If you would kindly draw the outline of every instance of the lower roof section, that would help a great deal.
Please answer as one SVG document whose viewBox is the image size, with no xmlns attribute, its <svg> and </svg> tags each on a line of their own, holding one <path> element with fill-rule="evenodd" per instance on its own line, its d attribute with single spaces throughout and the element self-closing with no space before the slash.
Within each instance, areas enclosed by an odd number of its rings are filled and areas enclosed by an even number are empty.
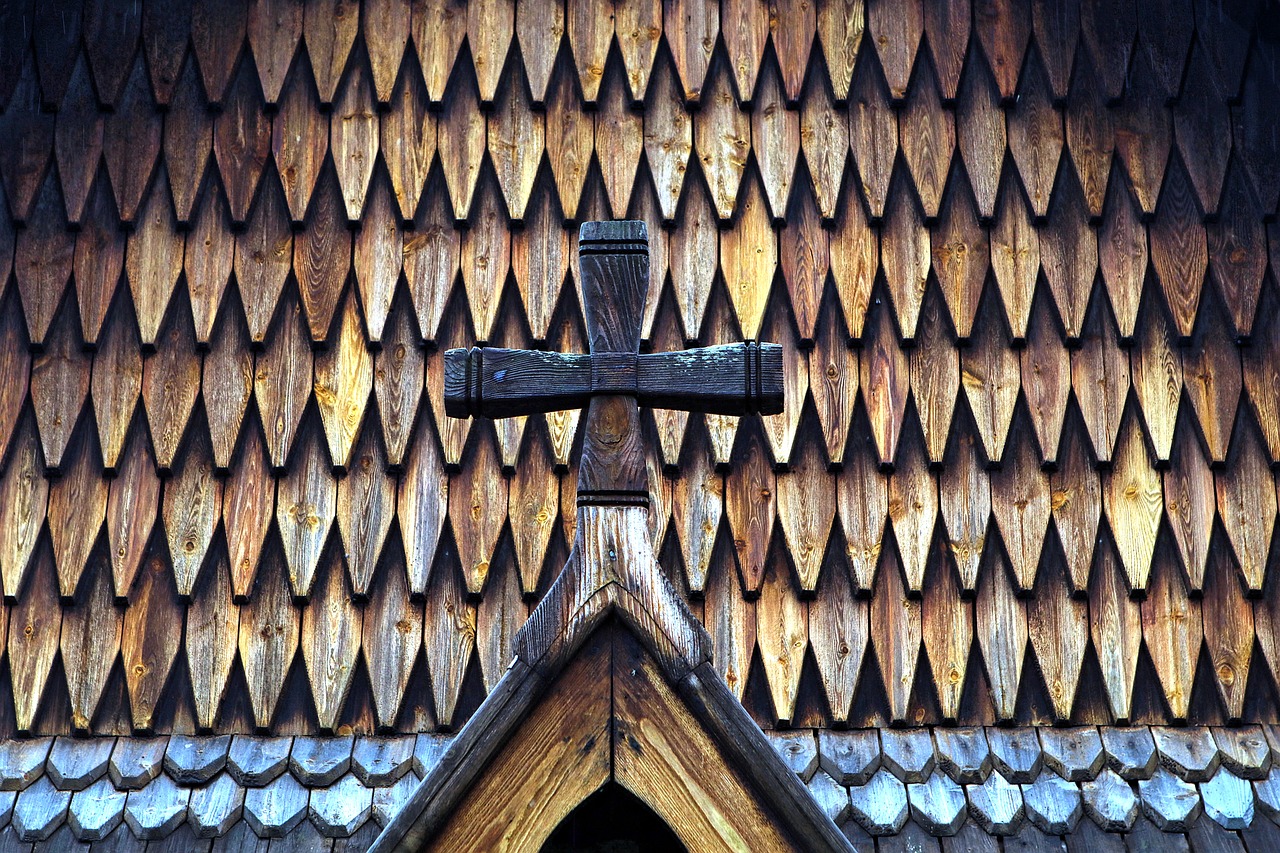
<svg viewBox="0 0 1280 853">
<path fill-rule="evenodd" d="M 1062 850 L 1187 850 L 1274 851 L 1280 847 L 1280 733 L 1264 727 L 1138 727 L 972 728 L 827 730 L 801 729 L 766 733 L 774 746 L 859 851 Z M 250 736 L 131 738 L 44 738 L 0 741 L 0 851 L 52 849 L 135 850 L 365 850 L 447 748 L 449 736 L 424 734 L 386 737 L 271 738 Z"/>
</svg>

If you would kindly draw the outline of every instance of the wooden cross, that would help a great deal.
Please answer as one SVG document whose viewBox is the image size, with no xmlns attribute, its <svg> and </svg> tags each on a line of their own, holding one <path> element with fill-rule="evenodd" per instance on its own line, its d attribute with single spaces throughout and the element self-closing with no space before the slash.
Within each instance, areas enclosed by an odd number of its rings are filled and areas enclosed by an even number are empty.
<svg viewBox="0 0 1280 853">
<path fill-rule="evenodd" d="M 486 347 L 448 350 L 445 355 L 445 411 L 452 417 L 481 416 L 499 418 L 589 406 L 578 483 L 578 506 L 648 506 L 647 473 L 639 426 L 638 405 L 728 415 L 779 413 L 783 406 L 782 348 L 777 344 L 751 342 L 639 355 L 642 315 L 649 285 L 648 232 L 644 221 L 585 222 L 580 228 L 579 267 L 590 352 L 586 355 Z"/>
</svg>

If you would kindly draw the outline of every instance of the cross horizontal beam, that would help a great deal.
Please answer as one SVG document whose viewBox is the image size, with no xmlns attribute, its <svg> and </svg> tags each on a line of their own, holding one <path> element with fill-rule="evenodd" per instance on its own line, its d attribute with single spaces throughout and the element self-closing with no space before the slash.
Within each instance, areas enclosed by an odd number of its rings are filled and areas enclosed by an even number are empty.
<svg viewBox="0 0 1280 853">
<path fill-rule="evenodd" d="M 445 411 L 451 417 L 479 416 L 501 418 L 585 407 L 593 396 L 609 394 L 635 396 L 638 405 L 722 415 L 775 414 L 783 410 L 783 352 L 779 344 L 746 342 L 686 350 L 647 354 L 596 352 L 588 355 L 485 347 L 448 350 L 445 355 Z"/>
</svg>

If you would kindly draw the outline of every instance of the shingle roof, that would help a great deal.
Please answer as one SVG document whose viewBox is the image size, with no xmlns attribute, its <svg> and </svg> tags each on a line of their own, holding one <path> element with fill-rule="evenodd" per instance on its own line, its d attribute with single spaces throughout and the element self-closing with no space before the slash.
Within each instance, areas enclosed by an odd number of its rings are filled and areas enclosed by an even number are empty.
<svg viewBox="0 0 1280 853">
<path fill-rule="evenodd" d="M 1188 0 L 1151 9 L 1135 2 L 625 2 L 609 11 L 587 2 L 134 3 L 93 0 L 51 13 L 17 2 L 0 12 L 0 270 L 0 434 L 1 693 L 0 734 L 409 732 L 458 725 L 500 675 L 515 631 L 564 561 L 574 522 L 576 413 L 477 424 L 443 418 L 440 349 L 477 342 L 583 349 L 573 256 L 577 221 L 629 216 L 650 222 L 653 280 L 644 336 L 654 350 L 759 337 L 787 348 L 787 411 L 764 420 L 651 413 L 654 540 L 715 640 L 716 665 L 763 725 L 1275 723 L 1280 611 L 1274 537 L 1280 488 L 1280 293 L 1274 273 L 1280 149 L 1275 102 L 1280 45 L 1269 4 Z"/>
</svg>

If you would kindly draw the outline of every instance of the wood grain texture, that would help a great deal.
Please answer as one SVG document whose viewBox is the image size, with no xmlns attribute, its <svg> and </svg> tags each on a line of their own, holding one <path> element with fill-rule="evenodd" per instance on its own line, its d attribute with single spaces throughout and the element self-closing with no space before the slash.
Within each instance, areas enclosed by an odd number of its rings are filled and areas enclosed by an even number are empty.
<svg viewBox="0 0 1280 853">
<path fill-rule="evenodd" d="M 92 373 L 90 389 L 104 467 L 114 470 L 121 461 L 121 453 L 136 408 L 142 385 L 143 365 L 137 341 L 136 325 L 131 311 L 115 312 L 109 323 L 93 361 L 96 368 Z M 30 363 L 30 356 L 11 365 L 20 372 Z"/>
<path fill-rule="evenodd" d="M 238 455 L 237 464 L 223 486 L 222 521 L 228 556 L 231 595 L 239 603 L 247 602 L 253 588 L 276 498 L 276 481 L 271 477 L 265 444 L 258 429 L 249 429 Z"/>
<path fill-rule="evenodd" d="M 992 513 L 1012 569 L 1015 588 L 1020 593 L 1032 590 L 1044 543 L 1051 512 L 1052 495 L 1049 476 L 1041 469 L 1028 429 L 1014 429 L 1016 436 L 1005 461 L 990 477 Z"/>
<path fill-rule="evenodd" d="M 59 98 L 62 120 L 55 123 L 53 140 L 55 157 L 65 200 L 68 222 L 81 223 L 95 178 L 98 172 L 103 143 L 104 117 L 99 112 L 86 61 L 76 61 L 70 81 L 63 80 L 63 86 L 71 85 L 65 98 Z M 55 15 L 37 17 L 37 23 L 54 21 Z M 110 188 L 103 184 L 96 191 L 111 196 Z M 90 215 L 90 223 L 98 217 Z M 74 27 L 68 27 L 74 37 Z"/>
<path fill-rule="evenodd" d="M 361 219 L 379 145 L 379 119 L 375 111 L 370 69 L 357 53 L 334 104 L 330 120 L 330 145 L 348 220 L 355 222 Z"/>
<path fill-rule="evenodd" d="M 930 233 L 932 269 L 940 287 L 957 338 L 962 341 L 969 340 L 990 264 L 990 252 L 987 231 L 979 227 L 974 199 L 968 182 L 957 178 L 949 186 L 943 198 L 939 221 Z"/>
<path fill-rule="evenodd" d="M 904 341 L 912 342 L 915 338 L 931 261 L 930 234 L 925 225 L 921 210 L 906 187 L 906 174 L 900 169 L 893 183 L 881 235 L 881 264 L 890 299 L 897 319 L 897 328 Z"/>
<path fill-rule="evenodd" d="M 1183 353 L 1183 385 L 1213 462 L 1220 465 L 1226 458 L 1236 417 L 1243 381 L 1238 350 L 1227 343 L 1230 325 L 1220 300 L 1211 290 L 1202 304 L 1201 316 L 1191 339 L 1191 345 Z M 1209 345 L 1211 339 L 1218 345 Z"/>
<path fill-rule="evenodd" d="M 110 553 L 114 595 L 117 600 L 127 599 L 131 593 L 149 541 L 161 502 L 161 482 L 156 473 L 150 446 L 143 427 L 139 422 L 132 430 L 123 459 L 124 463 L 117 471 L 117 476 L 109 483 L 106 512 L 107 538 Z"/>
<path fill-rule="evenodd" d="M 1231 545 L 1240 571 L 1248 590 L 1255 594 L 1261 593 L 1277 514 L 1274 481 L 1267 469 L 1266 455 L 1258 434 L 1247 418 L 1240 418 L 1237 424 L 1225 470 L 1215 476 L 1218 513 Z"/>
<path fill-rule="evenodd" d="M 837 107 L 831 92 L 826 85 L 816 85 L 808 87 L 800 113 L 800 142 L 810 174 L 819 213 L 824 221 L 833 220 L 836 216 L 849 148 L 849 130 L 846 118 Z"/>
<path fill-rule="evenodd" d="M 544 117 L 531 111 L 525 87 L 515 82 L 506 85 L 487 121 L 487 147 L 510 218 L 517 222 L 523 221 L 538 167 L 542 158 L 545 141 Z"/>
<path fill-rule="evenodd" d="M 45 349 L 31 359 L 30 398 L 40 436 L 45 468 L 55 473 L 60 468 L 64 454 L 83 408 L 90 384 L 90 358 L 83 350 L 79 337 L 78 324 L 74 319 L 73 306 L 66 302 Z"/>
<path fill-rule="evenodd" d="M 915 681 L 917 662 L 922 640 L 922 618 L 920 602 L 908 596 L 903 582 L 902 569 L 891 548 L 882 552 L 869 612 L 872 642 L 889 705 L 891 720 L 900 723 L 906 723 L 910 697 Z"/>
<path fill-rule="evenodd" d="M 1034 303 L 1028 329 L 1027 345 L 1019 353 L 1022 388 L 1027 405 L 1026 410 L 1034 430 L 1044 465 L 1056 464 L 1070 389 L 1070 358 L 1061 338 L 1047 298 L 1043 293 Z"/>
<path fill-rule="evenodd" d="M 263 344 L 277 310 L 293 256 L 293 239 L 287 212 L 278 181 L 268 178 L 243 232 L 237 235 L 233 267 L 251 339 L 254 344 Z"/>
<path fill-rule="evenodd" d="M 194 55 L 199 65 L 203 87 L 212 103 L 221 105 L 247 33 L 247 0 L 239 0 L 225 7 L 208 0 L 196 0 L 191 7 L 191 32 Z"/>
<path fill-rule="evenodd" d="M 975 605 L 977 634 L 997 720 L 1012 720 L 1015 716 L 1017 695 L 1028 638 L 1027 604 L 1017 598 L 1010 574 L 1010 568 L 997 548 L 988 547 L 984 555 Z"/>
<path fill-rule="evenodd" d="M 1041 221 L 1045 220 L 1062 150 L 1064 134 L 1062 115 L 1052 107 L 1048 83 L 1041 63 L 1032 58 L 1018 83 L 1016 104 L 1008 115 L 1008 143 L 1035 219 Z M 1013 93 L 1002 88 L 1002 98 L 1008 101 Z M 995 64 L 998 84 L 1001 67 Z M 979 32 L 991 32 L 980 27 Z"/>
<path fill-rule="evenodd" d="M 1098 244 L 1094 229 L 1090 227 L 1081 188 L 1070 170 L 1063 170 L 1055 189 L 1047 226 L 1040 233 L 1041 264 L 1062 321 L 1067 339 L 1073 341 L 1079 337 L 1088 303 L 1098 271 Z"/>
<path fill-rule="evenodd" d="M 860 356 L 860 384 L 879 463 L 883 467 L 892 467 L 896 458 L 899 439 L 904 418 L 909 387 L 909 360 L 898 341 L 889 306 L 881 299 L 869 324 L 863 350 Z"/>
<path fill-rule="evenodd" d="M 678 77 L 681 94 L 685 101 L 695 104 L 699 102 L 713 51 L 720 29 L 720 14 L 718 5 L 701 4 L 687 0 L 663 0 L 663 31 L 667 41 Z"/>
<path fill-rule="evenodd" d="M 1204 638 L 1219 694 L 1225 706 L 1228 720 L 1237 721 L 1242 720 L 1255 633 L 1254 609 L 1246 599 L 1237 574 L 1223 549 L 1217 549 L 1213 554 L 1206 572 L 1202 608 L 1204 624 Z"/>
<path fill-rule="evenodd" d="M 1209 551 L 1216 506 L 1214 479 L 1208 460 L 1187 414 L 1180 417 L 1169 470 L 1163 474 L 1165 507 L 1171 530 L 1192 590 L 1201 590 Z"/>
<path fill-rule="evenodd" d="M 312 385 L 313 359 L 300 304 L 287 295 L 283 307 L 264 352 L 255 359 L 253 385 L 254 397 L 263 427 L 272 467 L 284 471 Z"/>
<path fill-rule="evenodd" d="M 1142 613 L 1139 604 L 1131 600 L 1120 560 L 1111 545 L 1102 545 L 1099 550 L 1099 557 L 1089 588 L 1091 638 L 1097 654 L 1108 704 L 1117 724 L 1127 724 L 1132 715 L 1132 698 L 1143 631 Z"/>
<path fill-rule="evenodd" d="M 170 470 L 177 460 L 179 446 L 185 434 L 200 387 L 201 377 L 201 364 L 185 299 L 180 299 L 156 338 L 156 352 L 143 360 L 141 392 L 158 468 L 163 472 Z"/>
<path fill-rule="evenodd" d="M 237 311 L 231 310 L 224 318 L 215 334 L 211 347 L 204 360 L 201 387 L 201 393 L 209 430 L 215 467 L 221 471 L 228 471 L 256 380 L 255 357 L 249 348 L 246 331 Z"/>
<path fill-rule="evenodd" d="M 960 589 L 970 594 L 976 589 L 979 567 L 985 546 L 992 505 L 991 485 L 978 450 L 979 442 L 971 429 L 965 428 L 956 434 L 951 457 L 939 478 L 940 507 Z M 948 565 L 938 570 L 949 575 L 951 570 Z"/>
<path fill-rule="evenodd" d="M 422 642 L 423 628 L 423 607 L 412 600 L 406 576 L 393 567 L 382 574 L 374 584 L 366 613 L 376 613 L 377 617 L 364 619 L 362 625 L 361 652 L 370 675 L 374 708 L 380 725 L 395 726 Z"/>
<path fill-rule="evenodd" d="M 971 345 L 960 352 L 960 385 L 963 389 L 983 444 L 984 453 L 989 462 L 996 464 L 1001 462 L 1021 383 L 1019 356 L 1013 349 L 995 299 L 988 296 L 981 305 L 976 321 L 980 333 Z"/>
<path fill-rule="evenodd" d="M 337 492 L 337 521 L 343 544 L 350 584 L 350 595 L 358 599 L 366 599 L 390 530 L 395 509 L 396 483 L 387 472 L 386 456 L 379 431 L 369 425 L 364 430 L 345 477 L 339 480 Z"/>
<path fill-rule="evenodd" d="M 909 594 L 918 594 L 922 587 L 928 556 L 939 511 L 938 487 L 936 478 L 929 470 L 922 438 L 918 430 L 908 427 L 892 474 L 888 484 L 888 513 L 897 543 Z"/>
<path fill-rule="evenodd" d="M 334 518 L 337 500 L 337 486 L 331 471 L 331 463 L 321 443 L 321 431 L 311 417 L 299 436 L 300 445 L 291 468 L 279 482 L 276 503 L 276 522 L 280 535 L 291 588 L 295 597 L 305 599 L 309 597 Z"/>
<path fill-rule="evenodd" d="M 1273 462 L 1280 458 L 1280 301 L 1273 295 L 1263 297 L 1255 323 L 1254 344 L 1242 351 L 1243 382 L 1270 456 Z"/>
<path fill-rule="evenodd" d="M 1181 57 L 1170 57 L 1171 61 L 1161 76 L 1167 96 L 1178 100 L 1172 111 L 1176 145 L 1186 166 L 1202 211 L 1210 217 L 1218 212 L 1230 154 L 1228 139 L 1220 131 L 1230 123 L 1228 106 L 1218 93 L 1202 49 L 1192 49 L 1186 68 L 1186 84 L 1182 83 L 1184 53 Z M 1171 14 L 1160 18 L 1176 26 L 1191 15 Z M 1178 66 L 1177 77 L 1169 86 L 1169 78 L 1174 64 Z M 1165 43 L 1171 53 L 1176 53 L 1175 41 Z"/>
<path fill-rule="evenodd" d="M 759 338 L 772 282 L 779 262 L 777 239 L 770 224 L 769 214 L 758 178 L 747 178 L 736 221 L 720 234 L 720 260 L 722 272 L 743 337 L 747 339 Z"/>
<path fill-rule="evenodd" d="M 198 426 L 179 465 L 173 470 L 173 476 L 166 485 L 161 512 L 178 594 L 184 602 L 192 596 L 205 560 L 221 510 L 223 494 L 223 481 L 215 477 L 209 444 L 203 429 Z"/>
<path fill-rule="evenodd" d="M 679 539 L 688 589 L 700 593 L 705 587 L 725 509 L 725 492 L 724 479 L 712 463 L 705 429 L 697 428 L 690 439 L 681 477 L 672 484 L 672 523 Z"/>
<path fill-rule="evenodd" d="M 402 295 L 393 305 L 382 350 L 374 355 L 373 388 L 377 405 L 388 469 L 395 472 L 402 469 L 419 413 L 425 378 L 425 359 L 409 302 Z"/>
<path fill-rule="evenodd" d="M 1067 574 L 1067 566 L 1060 553 L 1051 548 L 1047 553 L 1036 583 L 1035 595 L 1027 604 L 1028 636 L 1045 680 L 1055 720 L 1070 721 L 1089 638 L 1089 606 L 1087 602 L 1071 595 L 1072 586 Z"/>
<path fill-rule="evenodd" d="M 56 572 L 51 551 L 43 546 L 35 558 L 29 581 L 14 605 L 5 608 L 8 619 L 8 634 L 7 653 L 11 672 L 16 730 L 29 734 L 33 729 L 55 657 L 58 652 L 63 614 L 58 602 Z"/>
<path fill-rule="evenodd" d="M 60 598 L 67 600 L 75 596 L 106 515 L 108 499 L 108 484 L 102 473 L 101 465 L 91 433 L 86 424 L 76 432 L 68 449 L 61 476 L 50 484 L 47 517 L 57 572 Z"/>
<path fill-rule="evenodd" d="M 849 138 L 861 188 L 872 220 L 877 222 L 884 214 L 890 180 L 898 148 L 898 130 L 896 118 L 890 107 L 890 89 L 878 63 L 865 61 L 857 64 L 849 97 Z M 914 3 L 904 7 L 909 13 Z"/>
<path fill-rule="evenodd" d="M 360 436 L 371 394 L 374 377 L 374 357 L 366 345 L 355 293 L 349 291 L 343 302 L 334 337 L 328 348 L 315 355 L 313 392 L 324 429 L 330 458 L 337 472 L 349 469 L 356 442 Z"/>
<path fill-rule="evenodd" d="M 59 646 L 66 671 L 73 729 L 85 732 L 89 731 L 121 643 L 123 621 L 121 612 L 113 606 L 110 570 L 104 562 L 99 562 L 92 568 L 92 580 L 86 580 L 87 589 L 83 599 L 64 611 Z"/>
<path fill-rule="evenodd" d="M 1104 300 L 1093 300 L 1086 322 L 1080 349 L 1071 353 L 1072 388 L 1083 415 L 1093 447 L 1094 457 L 1101 465 L 1111 462 L 1131 382 L 1130 365 L 1127 355 L 1120 347 L 1114 320 Z"/>
<path fill-rule="evenodd" d="M 1115 150 L 1118 160 L 1127 172 L 1141 210 L 1147 215 L 1156 211 L 1157 198 L 1163 196 L 1162 186 L 1172 144 L 1172 116 L 1162 106 L 1162 95 L 1154 90 L 1154 78 L 1144 52 L 1138 52 L 1129 73 L 1132 84 L 1115 112 Z M 1114 67 L 1095 64 L 1095 68 L 1105 68 L 1109 75 L 1115 76 Z M 1186 187 L 1186 199 L 1194 204 L 1190 187 Z"/>
<path fill-rule="evenodd" d="M 162 555 L 151 550 L 147 555 L 124 616 L 121 651 L 133 727 L 135 731 L 150 732 L 155 728 L 155 717 L 182 640 L 184 615 L 171 574 Z"/>
<path fill-rule="evenodd" d="M 1058 469 L 1051 477 L 1051 512 L 1068 568 L 1068 574 L 1075 592 L 1081 594 L 1090 587 L 1090 573 L 1095 560 L 1098 526 L 1102 511 L 1102 488 L 1099 476 L 1094 469 L 1084 428 L 1078 418 L 1073 418 L 1064 434 Z"/>
<path fill-rule="evenodd" d="M 290 77 L 273 121 L 271 150 L 283 188 L 291 222 L 300 224 L 304 221 L 319 176 L 329 148 L 329 135 L 316 92 L 304 73 L 296 73 Z M 268 103 L 274 103 L 273 99 L 268 98 Z"/>
<path fill-rule="evenodd" d="M 142 344 L 147 348 L 156 345 L 164 318 L 183 265 L 184 239 L 176 230 L 176 224 L 170 202 L 165 170 L 161 170 L 145 203 L 138 212 L 137 229 L 129 236 L 125 258 L 125 270 L 133 299 Z"/>
<path fill-rule="evenodd" d="M 1071 160 L 1082 187 L 1090 217 L 1095 220 L 1111 213 L 1106 208 L 1111 204 L 1108 196 L 1121 186 L 1108 179 L 1124 175 L 1124 168 L 1112 167 L 1115 144 L 1115 124 L 1113 112 L 1106 108 L 1106 101 L 1091 61 L 1086 58 L 1077 63 L 1064 115 L 1065 125 L 1065 137 Z M 1119 178 L 1126 183 L 1128 178 Z"/>
<path fill-rule="evenodd" d="M 820 223 L 812 192 L 806 187 L 794 194 L 794 201 L 783 230 L 779 236 L 781 267 L 802 343 L 812 344 L 816 336 L 816 328 L 827 277 L 830 256 L 827 234 Z"/>
<path fill-rule="evenodd" d="M 339 301 L 346 285 L 352 257 L 352 238 L 346 220 L 345 210 L 335 170 L 325 167 L 315 191 L 308 222 L 293 238 L 292 266 L 311 339 L 319 344 L 327 340 Z M 413 256 L 407 251 L 406 261 Z"/>
<path fill-rule="evenodd" d="M 301 652 L 308 675 L 320 729 L 324 732 L 334 732 L 351 686 L 360 646 L 363 615 L 353 602 L 339 552 L 331 549 L 329 557 L 319 571 L 315 592 L 301 614 L 300 635 Z"/>
<path fill-rule="evenodd" d="M 1164 499 L 1159 478 L 1153 467 L 1136 416 L 1131 413 L 1125 420 L 1117 446 L 1113 469 L 1104 473 L 1102 479 L 1103 504 L 1131 589 L 1145 590 L 1151 569 L 1159 525 L 1164 506 Z"/>
<path fill-rule="evenodd" d="M 228 91 L 224 110 L 213 123 L 213 150 L 219 171 L 223 176 L 233 223 L 245 223 L 271 149 L 271 122 L 265 113 L 261 92 L 251 64 L 243 63 Z"/>
<path fill-rule="evenodd" d="M 644 114 L 631 106 L 624 77 L 625 71 L 616 61 L 607 67 L 599 101 L 599 119 L 596 124 L 597 143 L 601 150 L 610 153 L 599 164 L 611 212 L 616 219 L 628 216 L 644 139 Z M 651 237 L 659 237 L 656 220 L 651 229 Z"/>
<path fill-rule="evenodd" d="M 991 265 L 1013 339 L 1022 341 L 1026 336 L 1040 261 L 1039 233 L 1033 230 L 1029 208 L 1015 178 L 1009 173 L 1000 184 L 999 207 L 990 235 Z"/>
<path fill-rule="evenodd" d="M 809 357 L 810 388 L 825 442 L 827 459 L 832 466 L 842 465 L 858 389 L 859 374 L 857 353 L 848 345 L 848 336 L 837 312 L 832 308 L 819 322 L 816 344 Z"/>
<path fill-rule="evenodd" d="M 212 338 L 234 264 L 235 246 L 225 195 L 216 181 L 205 189 L 191 224 L 191 230 L 186 238 L 183 255 L 183 268 L 197 343 L 207 346 Z"/>
<path fill-rule="evenodd" d="M 285 680 L 298 648 L 300 633 L 300 615 L 292 600 L 285 561 L 279 549 L 273 546 L 267 553 L 249 602 L 241 607 L 239 624 L 238 649 L 244 669 L 255 726 L 263 730 L 270 728 Z"/>
<path fill-rule="evenodd" d="M 922 63 L 911 92 L 899 116 L 899 133 L 901 149 L 922 208 L 926 221 L 931 222 L 937 218 L 956 143 L 956 133 L 951 113 L 943 110 L 936 75 L 930 63 Z"/>
<path fill-rule="evenodd" d="M 964 590 L 962 577 L 958 577 L 940 550 L 934 549 L 921 604 L 922 636 L 934 684 L 937 690 L 942 718 L 951 722 L 959 719 L 968 670 L 974 631 L 974 607 Z M 976 581 L 970 577 L 968 591 L 973 589 Z"/>
<path fill-rule="evenodd" d="M 1141 619 L 1143 639 L 1161 683 L 1171 716 L 1175 720 L 1186 719 L 1189 713 L 1195 668 L 1203 638 L 1202 602 L 1189 598 L 1186 582 L 1170 549 L 1166 546 L 1159 550 L 1152 569 L 1148 595 L 1141 605 Z"/>
<path fill-rule="evenodd" d="M 73 269 L 75 238 L 66 228 L 66 221 L 57 181 L 50 173 L 37 197 L 26 227 L 19 233 L 13 247 L 14 272 L 26 319 L 27 330 L 30 340 L 38 346 L 44 344 L 61 302 Z"/>
<path fill-rule="evenodd" d="M 766 197 L 776 220 L 785 215 L 791 191 L 797 160 L 802 143 L 801 128 L 801 117 L 798 111 L 786 109 L 785 95 L 779 71 L 774 63 L 765 61 L 750 113 L 752 150 L 755 155 L 765 189 Z M 834 175 L 824 178 L 829 181 L 836 181 L 843 177 Z M 842 169 L 844 164 L 843 153 L 841 161 Z"/>
<path fill-rule="evenodd" d="M 778 503 L 781 510 L 779 516 L 787 547 L 803 592 L 810 593 L 817 589 L 837 508 L 836 480 L 827 471 L 827 463 L 821 446 L 814 435 L 801 440 L 788 472 L 779 474 L 777 478 Z"/>
<path fill-rule="evenodd" d="M 161 121 L 152 104 L 150 86 L 140 57 L 129 77 L 115 110 L 104 123 L 103 152 L 106 168 L 111 180 L 122 222 L 134 223 L 151 177 L 161 145 Z"/>
<path fill-rule="evenodd" d="M 1143 418 L 1158 461 L 1165 463 L 1169 461 L 1182 392 L 1183 380 L 1182 354 L 1176 344 L 1175 333 L 1164 312 L 1159 310 L 1149 310 L 1141 319 L 1135 346 L 1130 355 L 1134 391 L 1143 413 Z"/>
<path fill-rule="evenodd" d="M 405 555 L 405 566 L 410 592 L 418 596 L 425 594 L 448 506 L 448 478 L 444 476 L 444 468 L 438 441 L 431 417 L 425 411 L 418 421 L 404 473 L 399 482 L 397 496 L 397 514 Z"/>
<path fill-rule="evenodd" d="M 213 730 L 226 692 L 237 651 L 240 616 L 240 609 L 235 600 L 232 580 L 224 551 L 217 550 L 202 578 L 202 584 L 187 609 L 184 647 L 194 702 L 196 727 L 202 730 Z"/>
<path fill-rule="evenodd" d="M 1256 204 L 1242 169 L 1234 166 L 1228 174 L 1218 219 L 1207 227 L 1211 277 L 1218 287 L 1230 317 L 1236 335 L 1247 338 L 1251 335 L 1262 286 L 1266 255 L 1262 248 L 1266 235 L 1265 227 L 1260 220 Z"/>
</svg>

